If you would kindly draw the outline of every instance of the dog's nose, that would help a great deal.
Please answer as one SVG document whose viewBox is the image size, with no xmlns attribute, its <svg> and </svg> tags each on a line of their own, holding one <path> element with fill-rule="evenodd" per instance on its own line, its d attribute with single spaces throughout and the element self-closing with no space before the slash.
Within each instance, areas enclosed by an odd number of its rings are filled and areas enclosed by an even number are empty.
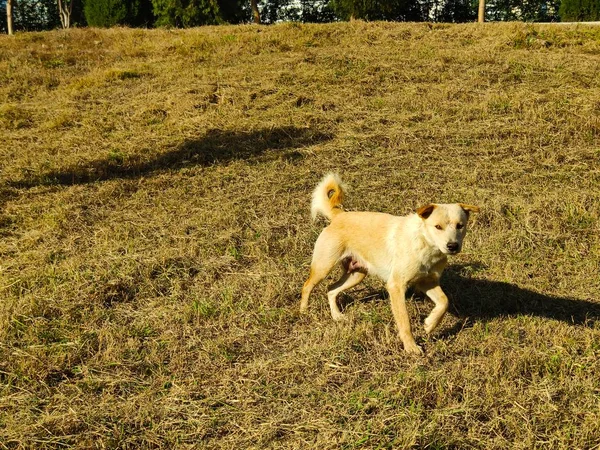
<svg viewBox="0 0 600 450">
<path fill-rule="evenodd" d="M 447 244 L 447 248 L 450 252 L 454 252 L 458 251 L 459 247 L 459 244 L 455 242 L 450 242 Z"/>
</svg>

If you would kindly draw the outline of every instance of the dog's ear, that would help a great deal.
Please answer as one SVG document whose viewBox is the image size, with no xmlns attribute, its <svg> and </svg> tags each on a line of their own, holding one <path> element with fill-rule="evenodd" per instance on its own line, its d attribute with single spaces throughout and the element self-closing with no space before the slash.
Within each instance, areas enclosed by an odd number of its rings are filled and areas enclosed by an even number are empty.
<svg viewBox="0 0 600 450">
<path fill-rule="evenodd" d="M 477 213 L 481 210 L 480 209 L 478 206 L 460 203 L 459 204 L 459 205 L 464 211 L 468 213 L 473 212 Z"/>
<path fill-rule="evenodd" d="M 423 219 L 427 219 L 432 213 L 436 205 L 432 204 L 428 204 L 417 209 L 417 214 Z"/>
</svg>

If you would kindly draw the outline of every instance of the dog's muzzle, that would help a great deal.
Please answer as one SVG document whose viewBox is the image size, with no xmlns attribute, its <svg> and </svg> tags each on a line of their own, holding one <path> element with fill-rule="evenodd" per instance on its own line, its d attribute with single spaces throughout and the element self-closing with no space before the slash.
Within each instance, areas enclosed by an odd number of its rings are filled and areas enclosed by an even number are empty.
<svg viewBox="0 0 600 450">
<path fill-rule="evenodd" d="M 459 244 L 456 242 L 449 242 L 446 247 L 447 247 L 447 249 L 450 254 L 454 254 L 459 252 L 460 248 Z"/>
</svg>

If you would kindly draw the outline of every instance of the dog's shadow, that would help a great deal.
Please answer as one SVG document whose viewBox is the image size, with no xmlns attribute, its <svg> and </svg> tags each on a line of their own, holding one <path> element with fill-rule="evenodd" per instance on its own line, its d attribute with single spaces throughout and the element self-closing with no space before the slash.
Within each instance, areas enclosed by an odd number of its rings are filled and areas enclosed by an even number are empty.
<svg viewBox="0 0 600 450">
<path fill-rule="evenodd" d="M 485 322 L 498 317 L 531 316 L 547 318 L 561 321 L 573 325 L 593 327 L 600 318 L 600 303 L 584 300 L 565 297 L 557 297 L 543 294 L 519 287 L 509 283 L 474 278 L 472 275 L 485 267 L 479 264 L 470 265 L 453 265 L 448 267 L 442 276 L 441 285 L 450 300 L 449 313 L 462 320 L 452 328 L 441 333 L 446 336 L 454 334 L 476 322 Z M 340 302 L 343 309 L 356 302 L 364 302 L 382 300 L 387 300 L 389 294 L 384 290 L 367 293 L 359 299 L 352 299 L 349 295 L 341 296 Z M 416 299 L 425 298 L 420 294 L 415 294 Z"/>
</svg>

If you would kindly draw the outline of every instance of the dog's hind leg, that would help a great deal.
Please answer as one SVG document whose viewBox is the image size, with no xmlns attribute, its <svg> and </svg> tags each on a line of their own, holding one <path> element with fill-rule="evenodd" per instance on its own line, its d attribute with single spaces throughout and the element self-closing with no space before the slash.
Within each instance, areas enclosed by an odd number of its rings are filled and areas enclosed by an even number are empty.
<svg viewBox="0 0 600 450">
<path fill-rule="evenodd" d="M 327 229 L 325 229 L 316 241 L 310 270 L 310 274 L 303 286 L 300 308 L 300 312 L 307 310 L 309 297 L 314 287 L 324 279 L 338 262 L 341 256 L 343 250 L 338 243 L 328 238 Z"/>
<path fill-rule="evenodd" d="M 300 313 L 305 312 L 308 307 L 308 303 L 309 297 L 311 293 L 314 288 L 328 273 L 319 272 L 313 269 L 312 265 L 311 267 L 310 274 L 308 279 L 304 283 L 302 291 L 300 307 Z"/>
<path fill-rule="evenodd" d="M 341 312 L 337 304 L 337 295 L 341 292 L 355 286 L 361 282 L 366 275 L 366 272 L 358 271 L 348 273 L 346 271 L 338 281 L 329 287 L 328 296 L 329 304 L 333 320 L 337 321 L 341 320 L 345 317 Z"/>
</svg>

